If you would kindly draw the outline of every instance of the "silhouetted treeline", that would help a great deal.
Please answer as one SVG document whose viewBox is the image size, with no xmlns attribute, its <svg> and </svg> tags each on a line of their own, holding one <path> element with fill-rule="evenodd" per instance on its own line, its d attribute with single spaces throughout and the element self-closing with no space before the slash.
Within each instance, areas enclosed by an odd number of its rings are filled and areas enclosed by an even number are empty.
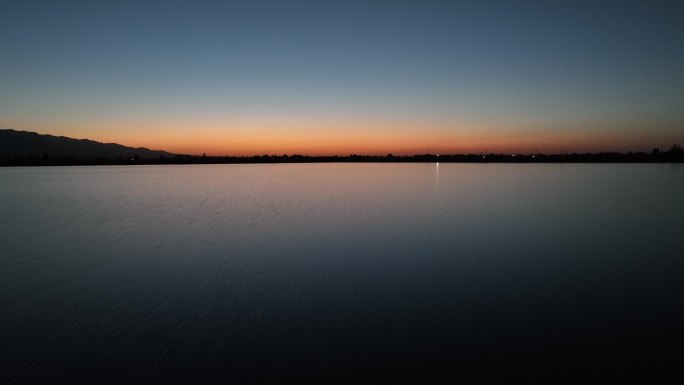
<svg viewBox="0 0 684 385">
<path fill-rule="evenodd" d="M 297 155 L 219 156 L 200 156 L 184 155 L 164 156 L 154 159 L 133 156 L 129 157 L 80 159 L 72 157 L 53 157 L 46 153 L 37 157 L 6 156 L 0 159 L 0 166 L 90 165 L 121 165 L 144 164 L 231 164 L 280 163 L 357 162 L 361 163 L 384 162 L 406 163 L 417 162 L 448 162 L 487 163 L 559 163 L 563 162 L 574 163 L 639 162 L 684 162 L 684 153 L 680 146 L 676 145 L 666 152 L 655 149 L 651 153 L 639 152 L 618 153 L 613 152 L 552 154 L 447 154 L 443 155 L 429 154 L 421 154 L 396 156 L 391 154 L 383 155 L 363 155 L 353 154 L 346 156 L 315 156 Z"/>
</svg>

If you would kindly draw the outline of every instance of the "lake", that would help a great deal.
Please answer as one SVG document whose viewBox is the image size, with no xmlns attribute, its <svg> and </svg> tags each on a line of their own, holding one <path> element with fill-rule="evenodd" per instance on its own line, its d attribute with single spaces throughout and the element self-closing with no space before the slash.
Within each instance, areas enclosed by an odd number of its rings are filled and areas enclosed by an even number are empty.
<svg viewBox="0 0 684 385">
<path fill-rule="evenodd" d="M 311 164 L 61 167 L 0 168 L 0 383 L 17 384 L 48 378 L 50 383 L 200 383 L 296 380 L 305 381 L 415 379 L 431 378 L 484 380 L 499 378 L 556 383 L 680 383 L 684 378 L 684 166 L 680 164 L 351 164 Z"/>
</svg>

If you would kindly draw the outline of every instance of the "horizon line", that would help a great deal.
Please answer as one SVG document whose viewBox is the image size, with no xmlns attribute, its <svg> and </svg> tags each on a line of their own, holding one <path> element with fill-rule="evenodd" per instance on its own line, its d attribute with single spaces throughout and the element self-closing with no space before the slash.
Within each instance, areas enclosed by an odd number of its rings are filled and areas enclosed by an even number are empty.
<svg viewBox="0 0 684 385">
<path fill-rule="evenodd" d="M 438 145 L 433 146 L 441 149 L 434 150 L 427 146 L 425 152 L 403 148 L 388 148 L 375 150 L 343 151 L 319 151 L 308 149 L 294 150 L 290 151 L 283 149 L 282 151 L 273 149 L 260 151 L 256 150 L 230 150 L 220 153 L 214 149 L 185 151 L 168 150 L 162 147 L 143 145 L 128 145 L 118 141 L 75 137 L 50 133 L 44 133 L 22 129 L 0 128 L 0 131 L 10 131 L 82 141 L 90 141 L 105 145 L 117 145 L 134 149 L 141 149 L 158 152 L 165 152 L 175 156 L 208 157 L 222 158 L 259 157 L 267 156 L 272 157 L 302 156 L 311 157 L 346 157 L 355 156 L 384 157 L 389 155 L 397 157 L 404 157 L 432 155 L 453 156 L 476 155 L 488 154 L 493 155 L 512 155 L 516 156 L 533 155 L 599 154 L 606 153 L 650 153 L 656 150 L 660 152 L 666 152 L 675 146 L 680 146 L 681 141 L 673 140 L 662 141 L 656 145 L 653 141 L 649 144 L 641 143 L 606 145 L 607 144 L 585 145 L 572 143 L 562 144 L 516 145 L 496 145 L 486 146 L 464 146 L 471 148 L 459 150 L 453 147 L 449 149 Z M 501 150 L 502 147 L 512 147 L 517 149 Z M 527 147 L 523 151 L 521 147 Z"/>
</svg>

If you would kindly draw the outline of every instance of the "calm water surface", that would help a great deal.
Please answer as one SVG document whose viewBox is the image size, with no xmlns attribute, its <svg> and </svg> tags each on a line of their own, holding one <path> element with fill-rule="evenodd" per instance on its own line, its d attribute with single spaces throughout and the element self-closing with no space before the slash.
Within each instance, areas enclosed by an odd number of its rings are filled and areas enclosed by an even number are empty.
<svg viewBox="0 0 684 385">
<path fill-rule="evenodd" d="M 284 164 L 276 165 L 232 165 L 0 168 L 0 383 L 26 383 L 40 378 L 69 383 L 216 382 L 294 379 L 314 380 L 441 376 L 456 379 L 497 375 L 560 382 L 682 383 L 684 379 L 684 284 L 684 166 L 669 164 Z"/>
</svg>

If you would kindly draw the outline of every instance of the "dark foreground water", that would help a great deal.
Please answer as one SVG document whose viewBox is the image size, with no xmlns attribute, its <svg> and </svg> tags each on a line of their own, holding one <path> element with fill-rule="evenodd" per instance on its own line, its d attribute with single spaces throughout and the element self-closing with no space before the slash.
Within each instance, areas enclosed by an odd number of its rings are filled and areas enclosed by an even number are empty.
<svg viewBox="0 0 684 385">
<path fill-rule="evenodd" d="M 338 379 L 467 379 L 466 384 L 496 378 L 583 383 L 684 383 L 684 166 L 668 164 L 295 164 L 287 165 L 232 165 L 17 168 L 0 169 L 0 383 L 56 382 L 81 383 L 239 383 L 267 379 L 329 382 Z"/>
</svg>

